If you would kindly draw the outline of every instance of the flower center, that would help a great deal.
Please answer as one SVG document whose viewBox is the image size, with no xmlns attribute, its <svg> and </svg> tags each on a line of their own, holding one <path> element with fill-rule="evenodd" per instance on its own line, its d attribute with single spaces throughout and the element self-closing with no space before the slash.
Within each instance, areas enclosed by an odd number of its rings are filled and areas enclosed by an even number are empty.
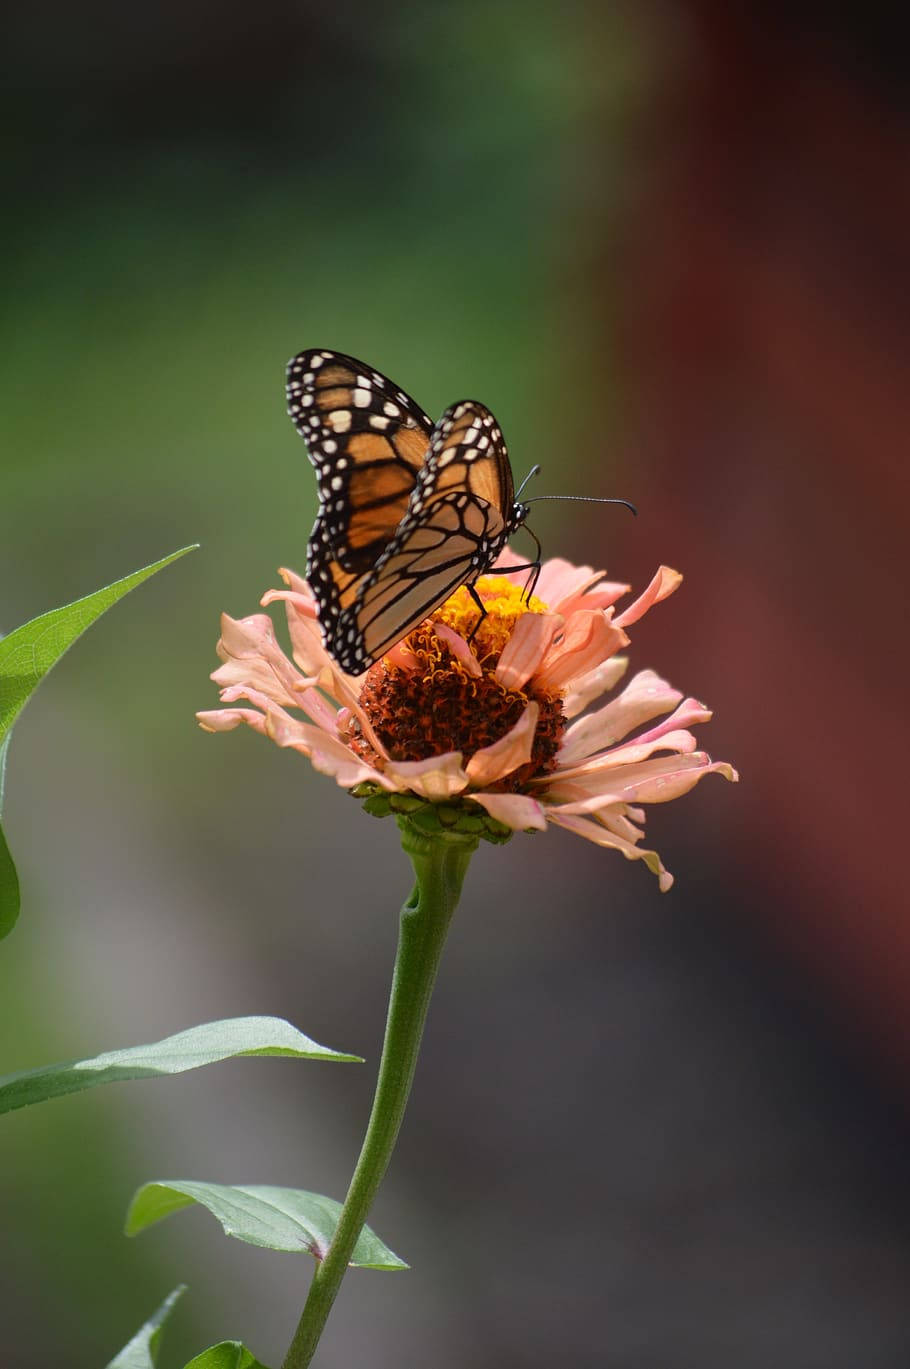
<svg viewBox="0 0 910 1369">
<path fill-rule="evenodd" d="M 520 719 L 530 699 L 541 706 L 530 760 L 490 788 L 514 792 L 538 775 L 551 769 L 565 726 L 561 693 L 534 689 L 532 681 L 523 691 L 504 688 L 494 677 L 495 666 L 519 618 L 526 612 L 547 612 L 547 605 L 533 596 L 525 601 L 523 589 L 502 576 L 483 576 L 475 586 L 487 612 L 483 618 L 469 591 L 463 586 L 406 637 L 398 654 L 408 665 L 399 665 L 387 657 L 373 665 L 365 676 L 359 702 L 387 753 L 394 761 L 419 761 L 457 749 L 467 762 L 475 752 L 501 739 Z M 362 733 L 356 719 L 349 720 L 342 737 L 356 754 L 381 770 L 383 762 Z M 471 674 L 442 634 L 436 633 L 437 624 L 455 632 L 465 641 L 475 632 L 470 647 L 481 668 L 479 675 Z"/>
</svg>

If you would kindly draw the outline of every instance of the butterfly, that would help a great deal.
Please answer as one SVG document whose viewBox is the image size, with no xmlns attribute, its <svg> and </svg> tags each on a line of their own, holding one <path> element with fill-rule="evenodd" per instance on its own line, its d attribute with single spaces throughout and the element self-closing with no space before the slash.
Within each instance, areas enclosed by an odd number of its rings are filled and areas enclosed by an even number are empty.
<svg viewBox="0 0 910 1369">
<path fill-rule="evenodd" d="M 406 393 L 381 373 L 348 355 L 316 348 L 293 356 L 287 367 L 288 411 L 316 470 L 320 508 L 308 544 L 307 579 L 314 594 L 326 648 L 344 670 L 357 675 L 369 668 L 465 583 L 483 614 L 483 605 L 473 585 L 489 569 L 530 510 L 516 499 L 507 449 L 499 425 L 485 405 L 466 399 L 450 406 L 435 423 Z M 525 569 L 539 571 L 539 543 L 538 558 Z"/>
</svg>

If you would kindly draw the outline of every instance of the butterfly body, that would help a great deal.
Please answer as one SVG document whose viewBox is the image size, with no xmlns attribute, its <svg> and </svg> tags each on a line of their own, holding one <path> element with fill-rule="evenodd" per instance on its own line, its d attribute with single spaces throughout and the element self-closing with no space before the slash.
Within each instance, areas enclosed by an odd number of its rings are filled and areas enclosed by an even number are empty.
<svg viewBox="0 0 910 1369">
<path fill-rule="evenodd" d="M 344 354 L 314 348 L 292 358 L 287 371 L 288 410 L 316 470 L 320 510 L 309 541 L 307 577 L 316 598 L 326 647 L 346 672 L 360 675 L 463 584 L 471 586 L 494 562 L 515 530 L 524 523 L 529 507 L 517 501 L 506 446 L 495 418 L 483 404 L 465 399 L 449 407 L 435 424 L 415 402 L 382 374 Z"/>
</svg>

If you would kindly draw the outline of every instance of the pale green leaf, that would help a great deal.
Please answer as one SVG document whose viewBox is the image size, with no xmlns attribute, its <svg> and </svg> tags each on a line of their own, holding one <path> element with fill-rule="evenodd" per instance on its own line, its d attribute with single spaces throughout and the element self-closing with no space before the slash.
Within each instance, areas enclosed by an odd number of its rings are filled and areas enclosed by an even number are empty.
<svg viewBox="0 0 910 1369">
<path fill-rule="evenodd" d="M 161 1304 L 154 1314 L 150 1317 L 122 1350 L 107 1365 L 106 1369 L 155 1369 L 163 1327 L 177 1301 L 186 1289 L 186 1285 L 179 1285 Z"/>
<path fill-rule="evenodd" d="M 176 1074 L 238 1056 L 269 1056 L 342 1062 L 361 1062 L 361 1057 L 337 1052 L 320 1045 L 280 1018 L 263 1016 L 226 1019 L 193 1027 L 155 1043 L 106 1052 L 91 1058 L 60 1063 L 0 1077 L 0 1113 L 106 1083 Z"/>
<path fill-rule="evenodd" d="M 148 578 L 195 547 L 188 546 L 77 601 L 50 611 L 15 629 L 0 641 L 0 742 L 4 738 L 30 695 L 53 665 L 93 622 L 128 592 Z"/>
<path fill-rule="evenodd" d="M 236 1341 L 224 1341 L 208 1348 L 185 1365 L 183 1369 L 267 1369 L 247 1347 Z"/>
<path fill-rule="evenodd" d="M 195 1181 L 173 1180 L 148 1183 L 138 1190 L 132 1201 L 126 1220 L 126 1234 L 134 1235 L 170 1214 L 194 1203 L 204 1206 L 219 1220 L 226 1234 L 257 1246 L 295 1253 L 309 1253 L 320 1259 L 324 1258 L 335 1232 L 341 1211 L 341 1204 L 324 1196 L 300 1190 L 262 1185 L 229 1186 Z M 396 1270 L 408 1267 L 365 1225 L 355 1247 L 351 1264 L 357 1267 Z"/>
</svg>

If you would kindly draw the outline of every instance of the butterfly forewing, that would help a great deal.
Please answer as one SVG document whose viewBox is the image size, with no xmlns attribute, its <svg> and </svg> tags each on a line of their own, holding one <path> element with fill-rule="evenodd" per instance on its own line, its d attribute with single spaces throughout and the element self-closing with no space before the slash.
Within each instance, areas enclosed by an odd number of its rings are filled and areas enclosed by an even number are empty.
<svg viewBox="0 0 910 1369">
<path fill-rule="evenodd" d="M 498 555 L 512 529 L 512 478 L 503 437 L 491 412 L 475 401 L 461 401 L 446 410 L 433 430 L 427 455 L 400 529 L 356 593 L 352 607 L 341 626 L 345 652 L 357 647 L 360 660 L 374 661 L 438 607 L 460 585 L 484 572 Z"/>
<path fill-rule="evenodd" d="M 498 509 L 464 490 L 451 490 L 428 501 L 417 518 L 408 518 L 372 573 L 361 582 L 350 610 L 340 616 L 339 658 L 346 669 L 362 670 L 385 653 L 439 606 L 466 580 L 479 573 L 488 557 L 480 548 L 493 548 L 494 557 L 506 540 L 505 525 Z"/>
<path fill-rule="evenodd" d="M 491 412 L 475 401 L 462 401 L 448 408 L 434 427 L 425 413 L 392 382 L 357 360 L 334 352 L 311 350 L 300 354 L 288 364 L 288 409 L 297 429 L 305 437 L 319 486 L 320 512 L 309 541 L 307 576 L 318 602 L 320 623 L 328 649 L 345 671 L 359 675 L 444 602 L 456 588 L 487 570 L 522 517 L 515 510 L 511 469 L 501 432 Z"/>
<path fill-rule="evenodd" d="M 419 406 L 384 375 L 343 354 L 313 348 L 293 358 L 287 368 L 288 411 L 299 433 L 304 437 L 316 472 L 320 504 L 319 542 L 328 537 L 343 568 L 354 573 L 369 571 L 400 523 L 426 454 L 432 422 Z M 321 553 L 311 543 L 310 560 Z"/>
</svg>

